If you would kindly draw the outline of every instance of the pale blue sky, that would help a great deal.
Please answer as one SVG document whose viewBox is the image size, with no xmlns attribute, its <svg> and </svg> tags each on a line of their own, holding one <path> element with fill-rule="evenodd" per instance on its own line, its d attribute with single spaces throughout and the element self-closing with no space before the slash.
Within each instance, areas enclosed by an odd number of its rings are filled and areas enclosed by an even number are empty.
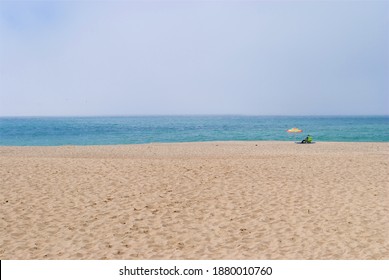
<svg viewBox="0 0 389 280">
<path fill-rule="evenodd" d="M 119 1 L 114 3 L 105 1 L 15 2 L 0 1 L 0 116 L 95 115 L 200 114 L 299 115 L 376 115 L 389 114 L 389 2 L 345 1 L 276 1 L 208 1 L 139 2 Z"/>
</svg>

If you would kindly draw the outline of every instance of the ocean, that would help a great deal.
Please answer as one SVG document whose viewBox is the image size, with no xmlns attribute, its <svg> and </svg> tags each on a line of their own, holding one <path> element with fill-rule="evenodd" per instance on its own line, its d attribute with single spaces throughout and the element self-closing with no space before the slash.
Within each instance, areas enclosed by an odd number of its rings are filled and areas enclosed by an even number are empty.
<svg viewBox="0 0 389 280">
<path fill-rule="evenodd" d="M 0 117 L 0 146 L 46 146 L 69 145 L 104 145 L 127 144 L 189 142 L 212 141 L 290 141 L 301 140 L 308 134 L 312 135 L 314 141 L 319 142 L 333 141 L 346 142 L 389 142 L 389 116 L 269 116 L 121 116 L 116 117 Z M 296 135 L 288 134 L 286 130 L 296 126 L 304 131 Z"/>
</svg>

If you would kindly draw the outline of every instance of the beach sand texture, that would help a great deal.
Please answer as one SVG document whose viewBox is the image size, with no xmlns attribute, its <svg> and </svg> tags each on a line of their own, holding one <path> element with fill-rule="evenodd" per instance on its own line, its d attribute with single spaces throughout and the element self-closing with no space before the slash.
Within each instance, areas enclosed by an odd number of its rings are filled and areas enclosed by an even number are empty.
<svg viewBox="0 0 389 280">
<path fill-rule="evenodd" d="M 389 143 L 317 143 L 313 145 L 299 145 L 289 142 L 210 142 L 204 143 L 156 144 L 108 146 L 16 147 L 0 147 L 0 259 L 389 259 Z"/>
</svg>

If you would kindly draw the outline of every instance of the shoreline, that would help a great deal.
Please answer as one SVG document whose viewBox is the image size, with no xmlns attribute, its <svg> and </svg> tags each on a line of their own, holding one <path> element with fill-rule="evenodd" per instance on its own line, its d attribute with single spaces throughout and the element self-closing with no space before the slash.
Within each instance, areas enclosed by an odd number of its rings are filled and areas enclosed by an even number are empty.
<svg viewBox="0 0 389 280">
<path fill-rule="evenodd" d="M 388 187 L 389 143 L 375 142 L 319 142 L 313 145 L 300 145 L 287 141 L 218 141 L 214 142 L 199 142 L 88 146 L 0 146 L 0 184 L 2 188 L 0 195 L 0 259 L 389 259 L 389 192 Z"/>
<path fill-rule="evenodd" d="M 121 146 L 144 145 L 163 145 L 186 144 L 192 144 L 225 143 L 251 143 L 255 142 L 262 143 L 292 143 L 300 142 L 300 136 L 299 140 L 295 141 L 293 139 L 285 140 L 220 140 L 200 141 L 178 142 L 156 142 L 134 143 L 107 144 L 93 144 L 81 145 L 75 144 L 53 145 L 0 145 L 0 148 L 9 147 L 15 148 L 18 147 L 83 147 L 94 146 L 92 147 L 99 146 L 103 147 L 106 146 Z M 321 140 L 317 141 L 315 140 L 315 144 L 326 143 L 363 143 L 378 143 L 376 144 L 385 143 L 389 143 L 389 139 L 388 141 L 327 141 Z"/>
<path fill-rule="evenodd" d="M 231 155 L 238 155 L 250 157 L 260 156 L 266 154 L 289 154 L 305 156 L 311 152 L 316 154 L 335 153 L 371 153 L 382 152 L 389 155 L 389 142 L 317 142 L 313 144 L 300 145 L 290 141 L 210 141 L 208 142 L 195 142 L 161 143 L 129 144 L 107 145 L 82 145 L 44 146 L 0 146 L 0 157 L 5 156 L 18 157 L 16 156 L 33 157 L 49 157 L 53 156 L 58 157 L 86 157 L 91 158 L 96 157 L 121 158 L 142 157 L 172 157 L 176 156 L 181 157 L 194 157 L 213 156 L 228 157 Z"/>
</svg>

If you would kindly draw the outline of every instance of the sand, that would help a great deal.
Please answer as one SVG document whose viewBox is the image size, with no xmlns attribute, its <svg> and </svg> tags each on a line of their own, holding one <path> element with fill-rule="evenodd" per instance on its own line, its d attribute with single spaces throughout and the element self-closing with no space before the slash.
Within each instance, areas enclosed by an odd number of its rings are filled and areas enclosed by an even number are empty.
<svg viewBox="0 0 389 280">
<path fill-rule="evenodd" d="M 318 143 L 311 145 L 299 145 L 289 142 L 211 142 L 205 143 L 157 144 L 109 146 L 15 147 L 0 147 L 0 259 L 389 259 L 389 143 Z"/>
</svg>

